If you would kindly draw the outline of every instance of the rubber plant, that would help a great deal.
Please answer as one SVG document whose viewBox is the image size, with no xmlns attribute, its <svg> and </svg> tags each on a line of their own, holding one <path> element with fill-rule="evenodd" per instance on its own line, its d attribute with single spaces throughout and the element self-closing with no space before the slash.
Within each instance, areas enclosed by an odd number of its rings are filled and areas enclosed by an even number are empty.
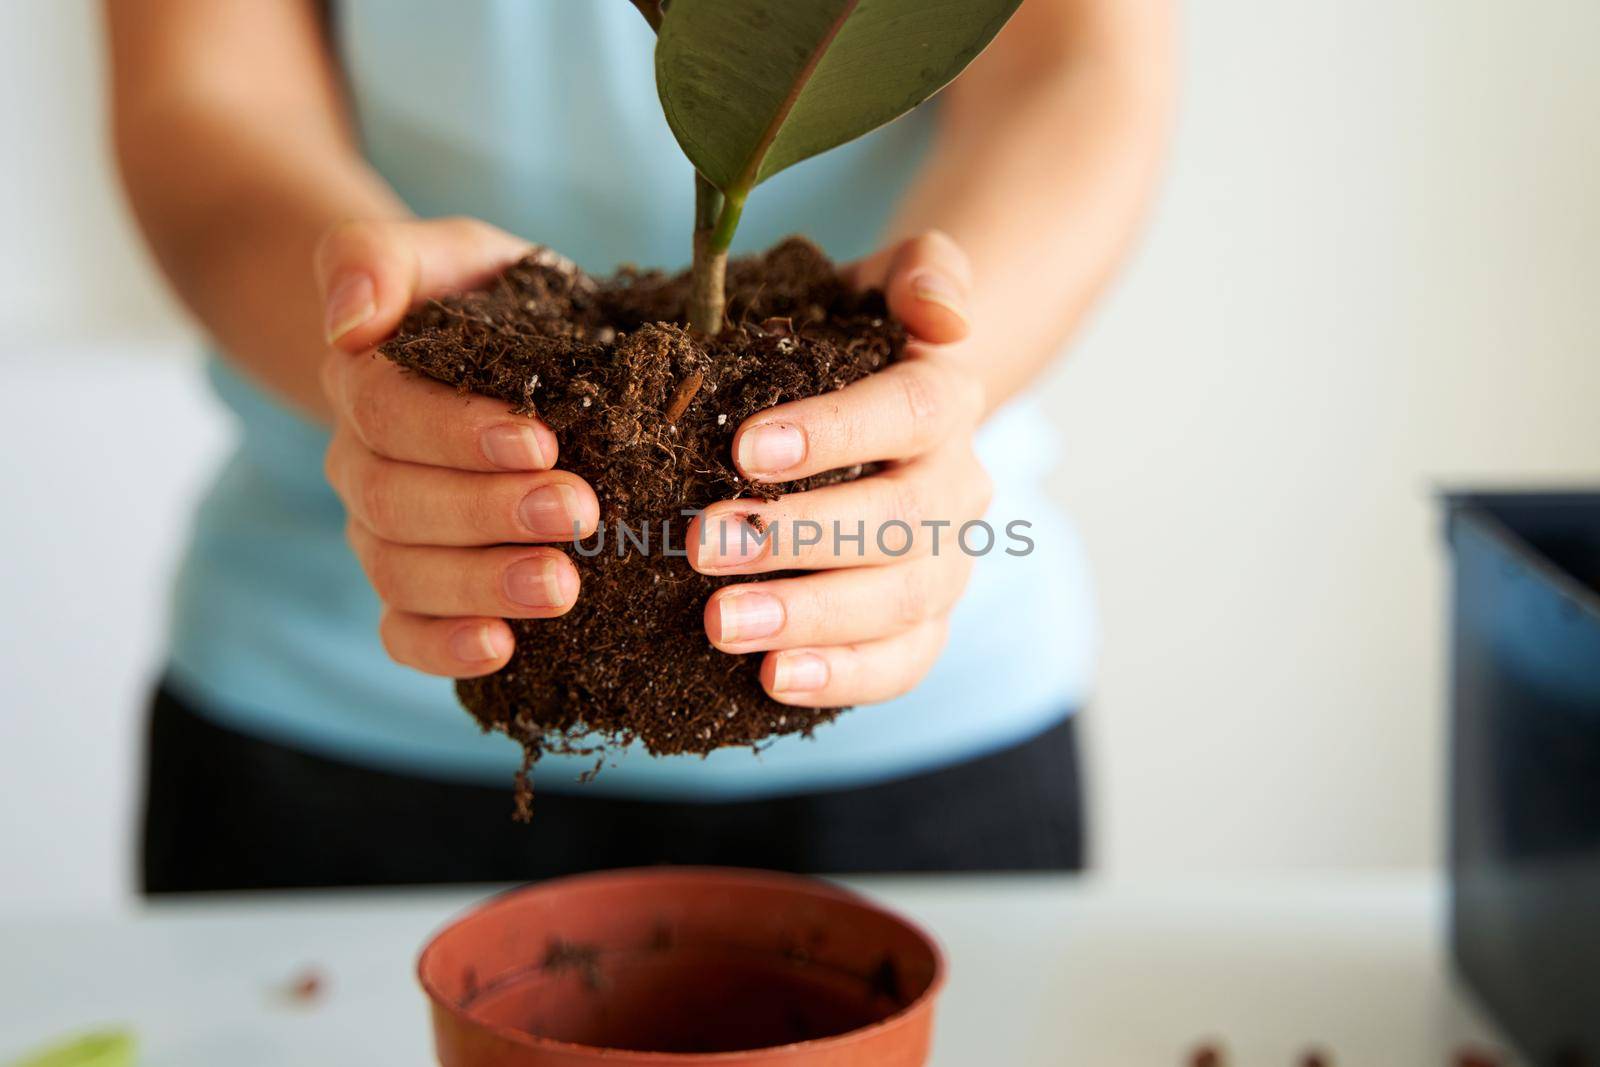
<svg viewBox="0 0 1600 1067">
<path fill-rule="evenodd" d="M 950 82 L 983 50 L 1018 7 L 1022 0 L 631 0 L 659 35 L 654 57 L 657 88 L 668 124 L 696 172 L 690 325 L 705 335 L 716 336 L 724 326 L 726 258 L 747 199 L 755 186 L 792 165 L 854 139 L 908 112 Z M 674 401 L 675 414 L 693 399 L 698 383 L 690 382 Z"/>
<path fill-rule="evenodd" d="M 726 653 L 706 639 L 703 622 L 708 599 L 743 575 L 700 572 L 681 563 L 695 510 L 732 498 L 799 493 L 859 477 L 863 469 L 828 471 L 752 489 L 733 461 L 732 438 L 743 421 L 778 404 L 835 391 L 882 369 L 905 351 L 905 330 L 889 319 L 883 293 L 850 292 L 823 251 L 801 237 L 788 239 L 741 264 L 727 257 L 747 202 L 762 181 L 903 115 L 955 78 L 1001 29 L 1022 0 L 632 0 L 655 30 L 654 71 L 665 118 L 695 171 L 693 264 L 689 273 L 625 270 L 610 279 L 595 279 L 545 249 L 505 270 L 494 285 L 441 298 L 414 311 L 379 351 L 402 367 L 543 419 L 561 439 L 562 468 L 590 484 L 601 503 L 601 544 L 572 558 L 587 593 L 555 618 L 508 619 L 516 648 L 501 670 L 457 681 L 457 694 L 481 727 L 513 737 L 525 751 L 517 790 L 518 818 L 532 814 L 531 767 L 547 753 L 594 758 L 597 771 L 610 752 L 636 743 L 651 755 L 702 755 L 731 745 L 758 748 L 777 735 L 807 735 L 845 709 L 797 706 L 775 700 L 761 682 L 763 652 Z M 634 539 L 628 530 L 661 530 L 660 551 Z M 842 202 L 860 191 L 841 187 L 832 194 Z"/>
</svg>

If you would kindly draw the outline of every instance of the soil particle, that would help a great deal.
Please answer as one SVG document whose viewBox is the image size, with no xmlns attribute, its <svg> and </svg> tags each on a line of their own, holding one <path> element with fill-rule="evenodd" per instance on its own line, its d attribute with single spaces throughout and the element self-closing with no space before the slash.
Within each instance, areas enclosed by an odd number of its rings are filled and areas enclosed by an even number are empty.
<svg viewBox="0 0 1600 1067">
<path fill-rule="evenodd" d="M 875 993 L 897 1004 L 902 1004 L 906 1002 L 898 964 L 892 956 L 885 955 L 872 975 L 871 984 Z"/>
<path fill-rule="evenodd" d="M 603 977 L 600 964 L 600 951 L 598 946 L 567 942 L 556 939 L 550 942 L 541 966 L 544 971 L 554 973 L 577 972 L 591 991 L 598 991 L 603 985 Z"/>
<path fill-rule="evenodd" d="M 278 990 L 285 1001 L 297 1007 L 313 1007 L 325 998 L 327 991 L 327 977 L 320 967 L 308 966 L 298 971 L 287 981 Z"/>
<path fill-rule="evenodd" d="M 844 709 L 800 709 L 772 702 L 759 685 L 760 654 L 728 655 L 710 647 L 702 615 L 711 592 L 735 579 L 701 576 L 683 559 L 690 519 L 681 512 L 739 496 L 753 499 L 747 522 L 765 532 L 762 502 L 872 472 L 871 468 L 832 472 L 781 485 L 753 486 L 738 475 L 731 458 L 732 436 L 744 419 L 776 404 L 833 391 L 887 366 L 904 350 L 904 331 L 888 318 L 881 293 L 851 291 L 822 253 L 805 240 L 791 237 L 761 256 L 732 262 L 728 272 L 729 326 L 714 340 L 691 333 L 684 324 L 688 277 L 626 268 L 610 279 L 595 280 L 543 249 L 510 268 L 484 289 L 428 303 L 412 313 L 380 352 L 402 366 L 462 390 L 506 400 L 517 412 L 539 415 L 560 438 L 559 466 L 583 477 L 598 494 L 605 533 L 573 547 L 582 588 L 576 607 L 557 620 L 511 620 L 518 646 L 509 664 L 495 675 L 457 682 L 459 699 L 485 729 L 504 732 L 523 745 L 528 758 L 518 782 L 517 818 L 531 817 L 528 770 L 544 751 L 596 756 L 636 740 L 653 754 L 704 754 L 723 746 L 756 746 L 778 734 L 809 734 Z M 641 533 L 648 533 L 648 553 L 636 547 Z"/>
</svg>

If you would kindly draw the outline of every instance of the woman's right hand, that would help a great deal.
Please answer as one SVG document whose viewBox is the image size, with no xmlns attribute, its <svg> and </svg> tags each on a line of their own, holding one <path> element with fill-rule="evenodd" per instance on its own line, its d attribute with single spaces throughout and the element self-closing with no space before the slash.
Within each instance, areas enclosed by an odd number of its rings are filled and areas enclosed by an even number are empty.
<svg viewBox="0 0 1600 1067">
<path fill-rule="evenodd" d="M 549 618 L 571 609 L 579 590 L 579 576 L 566 552 L 537 545 L 591 534 L 598 523 L 598 501 L 588 484 L 570 473 L 553 470 L 558 446 L 552 431 L 535 418 L 513 414 L 507 405 L 408 374 L 372 351 L 419 301 L 482 284 L 530 250 L 530 244 L 474 219 L 343 222 L 324 235 L 316 253 L 316 274 L 325 309 L 328 352 L 321 379 L 335 422 L 325 472 L 348 512 L 347 538 L 385 606 L 379 632 L 392 659 L 430 674 L 468 678 L 498 671 L 512 654 L 514 638 L 504 618 Z"/>
</svg>

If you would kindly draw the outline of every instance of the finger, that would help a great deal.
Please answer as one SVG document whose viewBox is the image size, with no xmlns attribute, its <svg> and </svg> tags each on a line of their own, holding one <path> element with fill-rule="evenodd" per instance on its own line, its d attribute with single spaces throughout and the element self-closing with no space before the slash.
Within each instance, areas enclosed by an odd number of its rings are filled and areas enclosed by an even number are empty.
<svg viewBox="0 0 1600 1067">
<path fill-rule="evenodd" d="M 350 355 L 335 351 L 325 363 L 324 386 L 331 403 L 369 450 L 391 459 L 464 470 L 494 471 L 550 469 L 555 462 L 559 449 L 555 435 L 539 419 L 514 414 L 503 402 L 460 392 L 441 383 L 407 373 L 393 363 L 374 354 Z"/>
<path fill-rule="evenodd" d="M 460 471 L 400 462 L 376 456 L 343 430 L 336 433 L 326 456 L 326 475 L 352 518 L 382 539 L 406 544 L 462 547 L 526 542 L 569 542 L 592 533 L 598 524 L 599 506 L 592 490 L 582 479 L 566 471 L 492 474 Z"/>
<path fill-rule="evenodd" d="M 956 241 L 942 231 L 931 230 L 905 240 L 863 260 L 847 271 L 848 278 L 859 287 L 882 288 L 890 311 L 913 337 L 933 344 L 947 344 L 965 339 L 971 331 L 967 308 L 973 279 L 970 261 Z"/>
<path fill-rule="evenodd" d="M 504 620 L 493 618 L 465 619 L 441 619 L 386 609 L 380 620 L 380 637 L 389 656 L 397 662 L 428 674 L 458 678 L 475 677 L 492 673 L 505 665 L 514 650 L 514 637 Z"/>
<path fill-rule="evenodd" d="M 322 237 L 315 254 L 315 271 L 324 304 L 326 340 L 349 354 L 370 348 L 393 332 L 408 309 L 419 300 L 481 284 L 529 252 L 530 243 L 473 218 L 448 218 L 431 220 L 354 221 L 337 224 Z"/>
<path fill-rule="evenodd" d="M 851 569 L 767 582 L 742 583 L 722 588 L 708 600 L 703 617 L 710 642 L 720 650 L 735 653 L 873 640 L 901 633 L 946 614 L 960 596 L 971 570 L 971 559 L 958 552 L 952 557 L 915 561 L 900 565 Z"/>
<path fill-rule="evenodd" d="M 685 548 L 692 568 L 706 574 L 753 574 L 785 569 L 813 570 L 858 567 L 960 551 L 960 538 L 970 534 L 979 546 L 991 533 L 964 531 L 964 526 L 986 510 L 991 492 L 990 480 L 970 448 L 949 449 L 866 478 L 765 502 L 745 499 L 720 502 L 709 507 L 691 523 Z"/>
<path fill-rule="evenodd" d="M 746 478 L 760 482 L 787 481 L 860 463 L 905 459 L 924 454 L 978 418 L 982 407 L 981 389 L 976 379 L 934 359 L 913 358 L 897 364 L 832 393 L 780 405 L 749 418 L 736 433 L 733 446 L 736 465 Z"/>
<path fill-rule="evenodd" d="M 566 613 L 575 602 L 581 581 L 570 557 L 556 548 L 446 548 L 405 545 L 382 540 L 358 523 L 351 522 L 347 531 L 348 539 L 373 588 L 387 606 L 407 612 L 435 616 L 493 616 L 507 618 L 551 618 Z"/>
<path fill-rule="evenodd" d="M 773 699 L 795 706 L 828 707 L 875 703 L 904 694 L 921 681 L 942 651 L 947 631 L 946 619 L 928 621 L 902 634 L 880 640 L 837 646 L 813 647 L 768 653 L 759 671 L 763 687 Z"/>
</svg>

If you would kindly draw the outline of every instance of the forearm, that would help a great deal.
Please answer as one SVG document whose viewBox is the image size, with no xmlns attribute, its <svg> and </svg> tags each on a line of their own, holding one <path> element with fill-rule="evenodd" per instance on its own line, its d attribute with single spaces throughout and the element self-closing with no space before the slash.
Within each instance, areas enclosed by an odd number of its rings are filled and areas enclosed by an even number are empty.
<svg viewBox="0 0 1600 1067">
<path fill-rule="evenodd" d="M 150 247 L 174 289 L 217 345 L 248 375 L 313 418 L 327 417 L 317 375 L 325 350 L 321 302 L 311 268 L 317 239 L 332 224 L 346 218 L 385 218 L 404 213 L 396 197 L 359 157 L 348 132 L 336 86 L 311 7 L 291 5 L 210 5 L 207 0 L 166 0 L 160 5 L 113 3 L 107 6 L 112 25 L 115 147 L 127 195 Z M 247 66 L 259 56 L 282 72 L 265 81 Z"/>
<path fill-rule="evenodd" d="M 151 248 L 177 294 L 228 358 L 249 376 L 314 419 L 327 418 L 317 372 L 325 353 L 321 301 L 311 269 L 316 241 L 329 226 L 345 218 L 384 218 L 402 213 L 392 194 L 357 165 L 330 159 L 315 165 L 302 157 L 293 168 L 274 166 L 280 157 L 262 159 L 252 169 L 249 156 L 234 156 L 228 164 L 251 173 L 217 173 L 214 144 L 174 163 L 204 176 L 180 191 L 160 176 L 167 168 L 126 169 L 129 196 Z"/>
<path fill-rule="evenodd" d="M 1114 31 L 1091 34 L 1050 62 L 1003 51 L 1004 37 L 950 92 L 933 156 L 893 223 L 896 236 L 937 228 L 955 237 L 973 263 L 973 286 L 968 303 L 973 332 L 961 354 L 971 353 L 990 411 L 1022 388 L 1058 353 L 1095 300 L 1135 236 L 1153 188 L 1169 121 L 1172 75 L 1169 18 L 1153 3 L 1147 19 L 1120 19 Z"/>
</svg>

